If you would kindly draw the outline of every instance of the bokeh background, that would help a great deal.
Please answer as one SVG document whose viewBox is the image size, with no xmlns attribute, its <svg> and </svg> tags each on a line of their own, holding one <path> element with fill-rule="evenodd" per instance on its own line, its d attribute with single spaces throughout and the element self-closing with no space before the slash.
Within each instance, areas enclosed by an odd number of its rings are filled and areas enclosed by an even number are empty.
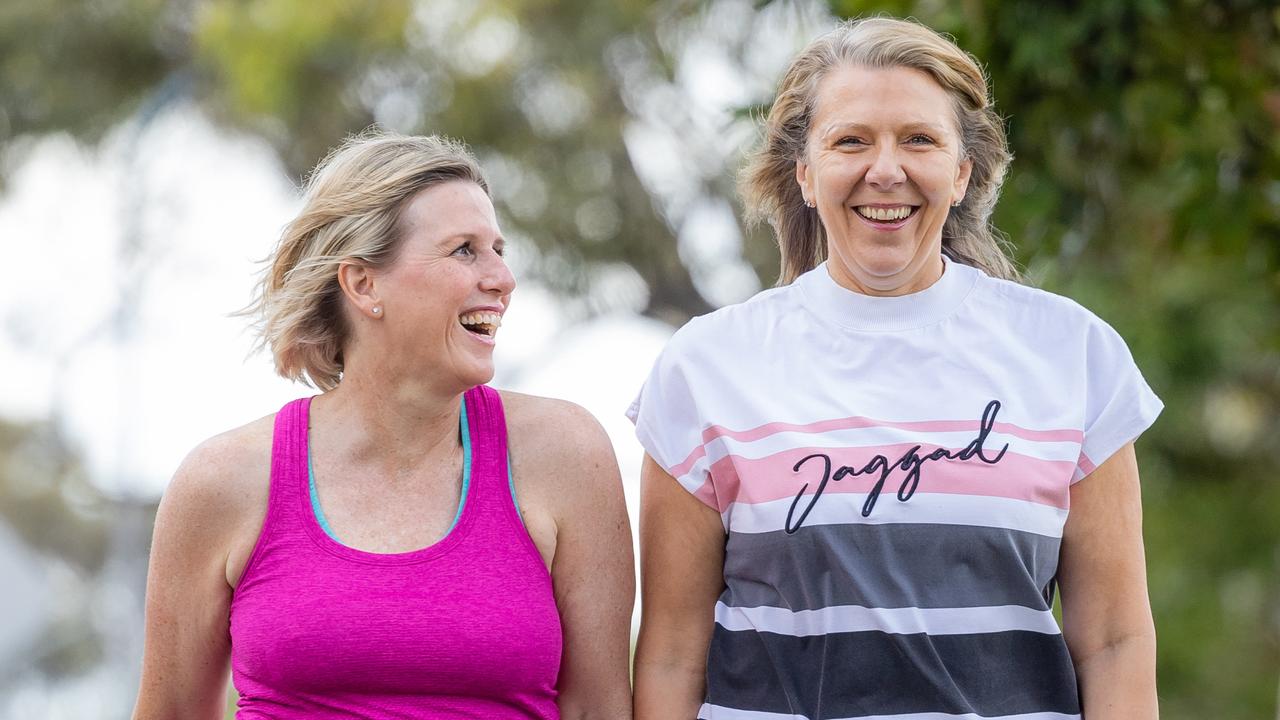
<svg viewBox="0 0 1280 720">
<path fill-rule="evenodd" d="M 1012 240 L 1029 283 L 1074 297 L 1120 330 L 1167 410 L 1140 442 L 1151 596 L 1158 629 L 1162 716 L 1172 720 L 1269 720 L 1280 716 L 1280 10 L 1275 2 L 1170 0 L 827 2 L 812 0 L 673 0 L 650 3 L 529 0 L 42 0 L 1 0 L 0 5 L 0 246 L 8 261 L 0 292 L 0 718 L 126 718 L 136 693 L 147 551 L 156 501 L 182 455 L 203 438 L 266 413 L 308 389 L 278 380 L 234 311 L 248 302 L 257 265 L 296 208 L 301 177 L 341 138 L 375 123 L 395 131 L 448 134 L 471 143 L 489 173 L 520 286 L 499 343 L 497 385 L 577 400 L 600 417 L 616 444 L 632 502 L 640 453 L 621 414 L 665 338 L 689 317 L 748 297 L 777 279 L 777 252 L 767 231 L 743 227 L 734 176 L 789 56 L 839 18 L 881 13 L 915 17 L 950 34 L 987 65 L 1016 156 L 995 220 Z"/>
</svg>

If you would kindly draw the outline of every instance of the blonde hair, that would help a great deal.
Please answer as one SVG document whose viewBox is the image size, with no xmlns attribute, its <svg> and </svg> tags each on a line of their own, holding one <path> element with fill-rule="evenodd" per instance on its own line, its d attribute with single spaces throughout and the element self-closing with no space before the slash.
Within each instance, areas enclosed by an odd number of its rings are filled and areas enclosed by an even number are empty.
<svg viewBox="0 0 1280 720">
<path fill-rule="evenodd" d="M 372 130 L 347 139 L 318 165 L 305 182 L 303 210 L 284 228 L 255 292 L 254 301 L 240 313 L 256 317 L 260 346 L 270 346 L 278 375 L 328 390 L 338 386 L 343 369 L 343 349 L 350 336 L 342 308 L 342 292 L 338 282 L 338 268 L 342 262 L 358 262 L 377 269 L 393 261 L 399 244 L 401 209 L 421 190 L 452 180 L 471 181 L 490 192 L 475 158 L 462 143 L 435 136 L 407 136 Z"/>
<path fill-rule="evenodd" d="M 989 221 L 1011 158 L 1002 120 L 991 105 L 987 81 L 976 59 L 939 33 L 915 21 L 878 17 L 846 22 L 810 43 L 792 62 L 784 76 L 765 123 L 763 144 L 750 156 L 739 181 L 750 223 L 767 220 L 774 229 L 781 254 L 780 284 L 786 284 L 823 261 L 827 253 L 826 234 L 815 209 L 807 207 L 795 177 L 796 162 L 803 157 L 814 112 L 818 85 L 827 72 L 838 66 L 849 65 L 880 68 L 907 67 L 928 73 L 952 97 L 960 133 L 962 157 L 972 160 L 972 169 L 967 192 L 959 206 L 952 208 L 942 230 L 943 252 L 955 261 L 980 268 L 993 277 L 1018 280 L 1019 274 L 1006 252 L 1007 243 Z"/>
</svg>

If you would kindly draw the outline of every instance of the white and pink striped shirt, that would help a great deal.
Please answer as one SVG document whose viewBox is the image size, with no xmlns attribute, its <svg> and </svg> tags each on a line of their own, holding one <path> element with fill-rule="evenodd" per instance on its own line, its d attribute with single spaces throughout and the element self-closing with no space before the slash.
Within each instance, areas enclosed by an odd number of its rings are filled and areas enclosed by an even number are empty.
<svg viewBox="0 0 1280 720">
<path fill-rule="evenodd" d="M 987 276 L 979 270 L 947 260 L 941 280 L 918 294 L 884 298 L 856 294 L 834 283 L 823 264 L 792 283 L 691 321 L 672 338 L 628 413 L 647 452 L 689 491 L 720 514 L 726 531 L 725 590 L 717 606 L 703 718 L 865 718 L 1004 717 L 1024 720 L 1079 717 L 1074 671 L 1051 610 L 1059 544 L 1069 508 L 1069 488 L 1148 427 L 1163 407 L 1142 378 L 1123 340 L 1105 323 L 1070 299 Z"/>
</svg>

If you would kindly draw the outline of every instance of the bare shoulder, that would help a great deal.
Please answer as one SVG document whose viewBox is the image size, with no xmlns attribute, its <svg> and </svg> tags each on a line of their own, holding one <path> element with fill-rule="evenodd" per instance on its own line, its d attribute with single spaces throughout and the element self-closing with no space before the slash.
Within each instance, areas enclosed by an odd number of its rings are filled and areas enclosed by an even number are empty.
<svg viewBox="0 0 1280 720">
<path fill-rule="evenodd" d="M 586 409 L 569 401 L 501 390 L 501 394 L 512 451 L 520 450 L 525 459 L 540 466 L 547 465 L 578 468 L 604 460 L 614 462 L 612 446 L 608 437 L 598 420 Z"/>
<path fill-rule="evenodd" d="M 242 555 L 246 557 L 254 542 L 266 512 L 269 484 L 274 415 L 270 415 L 205 440 L 189 453 L 178 468 L 163 495 L 156 519 L 156 541 L 209 550 L 226 556 L 228 568 L 236 565 L 235 580 L 239 573 L 237 558 Z"/>
<path fill-rule="evenodd" d="M 247 498 L 256 495 L 266 497 L 274 419 L 271 415 L 207 439 L 192 450 L 181 463 L 165 492 L 165 497 L 180 502 L 196 499 L 210 511 L 223 510 L 245 502 Z"/>
<path fill-rule="evenodd" d="M 579 489 L 592 478 L 607 484 L 618 483 L 618 467 L 612 444 L 599 421 L 583 407 L 568 401 L 516 392 L 502 391 L 502 404 L 507 416 L 507 431 L 518 484 L 523 473 L 526 484 L 534 479 L 538 486 L 556 491 Z"/>
</svg>

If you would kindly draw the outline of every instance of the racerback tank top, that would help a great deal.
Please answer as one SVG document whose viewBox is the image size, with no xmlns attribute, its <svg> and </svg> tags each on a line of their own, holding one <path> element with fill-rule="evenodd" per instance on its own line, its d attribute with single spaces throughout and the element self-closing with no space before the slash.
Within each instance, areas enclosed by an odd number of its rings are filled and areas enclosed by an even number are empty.
<svg viewBox="0 0 1280 720">
<path fill-rule="evenodd" d="M 423 719 L 557 719 L 556 686 L 562 648 L 562 634 L 550 576 L 518 514 L 508 485 L 506 427 L 499 394 L 481 385 L 463 395 L 471 462 L 460 517 L 446 536 L 427 548 L 401 553 L 369 553 L 339 543 L 320 526 L 311 505 L 307 472 L 309 398 L 297 399 L 281 409 L 275 420 L 268 509 L 260 535 L 231 601 L 230 614 L 233 683 L 240 695 L 237 720 L 314 718 Z"/>
</svg>

